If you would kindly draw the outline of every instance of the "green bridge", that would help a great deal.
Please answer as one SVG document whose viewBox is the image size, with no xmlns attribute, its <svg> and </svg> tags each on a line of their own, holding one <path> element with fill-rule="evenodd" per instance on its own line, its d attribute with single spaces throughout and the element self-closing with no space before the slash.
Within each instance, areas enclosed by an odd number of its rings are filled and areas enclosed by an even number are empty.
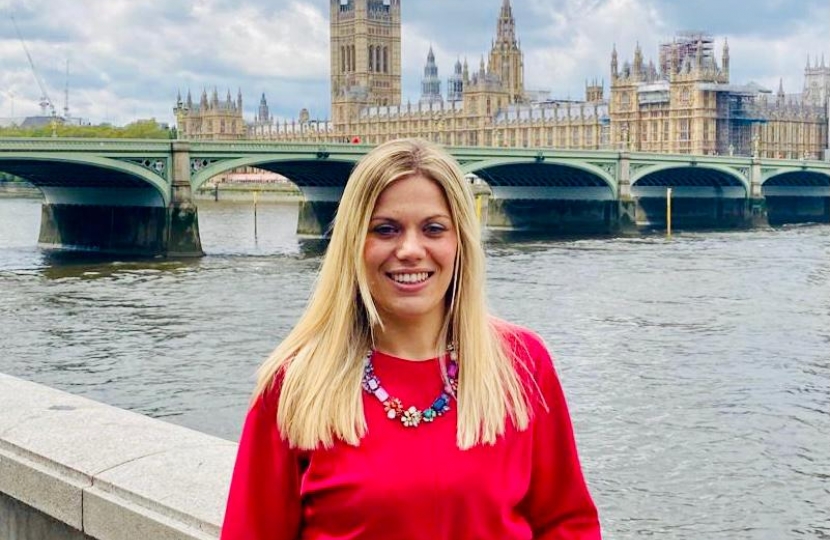
<svg viewBox="0 0 830 540">
<path fill-rule="evenodd" d="M 353 165 L 372 147 L 364 145 L 340 144 L 319 145 L 272 143 L 263 141 L 223 142 L 103 139 L 39 139 L 0 139 L 0 171 L 15 175 L 38 187 L 44 195 L 39 243 L 44 248 L 71 249 L 106 253 L 176 257 L 201 255 L 197 209 L 191 194 L 213 176 L 239 167 L 250 166 L 282 174 L 295 183 L 303 194 L 297 231 L 304 234 L 325 234 Z M 777 160 L 742 157 L 653 154 L 613 151 L 457 147 L 449 149 L 465 171 L 485 181 L 492 192 L 482 213 L 483 223 L 490 228 L 550 234 L 595 234 L 636 231 L 644 228 L 665 226 L 667 187 L 672 187 L 672 224 L 677 228 L 738 228 L 797 222 L 830 222 L 830 162 Z"/>
</svg>

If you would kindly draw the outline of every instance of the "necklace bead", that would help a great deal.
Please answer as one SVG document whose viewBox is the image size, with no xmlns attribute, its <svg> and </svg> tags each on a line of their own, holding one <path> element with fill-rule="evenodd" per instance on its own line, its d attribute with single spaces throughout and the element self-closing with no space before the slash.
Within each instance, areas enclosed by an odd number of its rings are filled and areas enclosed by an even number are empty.
<svg viewBox="0 0 830 540">
<path fill-rule="evenodd" d="M 412 406 L 405 408 L 400 399 L 391 396 L 383 387 L 379 379 L 375 374 L 372 359 L 375 351 L 369 350 L 365 358 L 362 384 L 363 390 L 374 396 L 383 406 L 387 417 L 392 420 L 399 419 L 404 427 L 417 427 L 422 423 L 431 423 L 437 418 L 450 411 L 450 404 L 457 391 L 458 385 L 458 367 L 456 354 L 453 347 L 448 347 L 450 358 L 446 370 L 446 379 L 442 393 L 436 398 L 430 406 L 422 410 Z"/>
</svg>

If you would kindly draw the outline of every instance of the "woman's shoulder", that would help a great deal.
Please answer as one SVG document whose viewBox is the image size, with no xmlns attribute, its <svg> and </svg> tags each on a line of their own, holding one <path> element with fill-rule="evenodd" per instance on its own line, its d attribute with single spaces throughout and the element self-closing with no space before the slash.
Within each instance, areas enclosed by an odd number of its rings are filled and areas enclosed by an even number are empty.
<svg viewBox="0 0 830 540">
<path fill-rule="evenodd" d="M 284 377 L 284 371 L 280 370 L 272 377 L 270 381 L 262 387 L 257 389 L 251 400 L 251 404 L 250 408 L 273 415 L 276 414 L 282 389 Z"/>
<path fill-rule="evenodd" d="M 551 359 L 550 353 L 544 340 L 539 334 L 532 330 L 519 325 L 498 319 L 494 319 L 493 324 L 502 339 L 507 345 L 514 357 L 527 363 L 534 365 L 541 360 L 550 363 Z"/>
</svg>

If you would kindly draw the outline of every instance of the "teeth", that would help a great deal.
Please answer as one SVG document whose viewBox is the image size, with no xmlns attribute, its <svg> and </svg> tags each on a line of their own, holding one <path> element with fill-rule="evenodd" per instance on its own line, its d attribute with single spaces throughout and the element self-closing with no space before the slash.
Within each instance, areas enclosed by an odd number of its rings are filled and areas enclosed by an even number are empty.
<svg viewBox="0 0 830 540">
<path fill-rule="evenodd" d="M 420 272 L 422 273 L 400 274 L 394 274 L 391 276 L 393 280 L 399 283 L 417 283 L 426 280 L 430 275 L 426 272 Z"/>
</svg>

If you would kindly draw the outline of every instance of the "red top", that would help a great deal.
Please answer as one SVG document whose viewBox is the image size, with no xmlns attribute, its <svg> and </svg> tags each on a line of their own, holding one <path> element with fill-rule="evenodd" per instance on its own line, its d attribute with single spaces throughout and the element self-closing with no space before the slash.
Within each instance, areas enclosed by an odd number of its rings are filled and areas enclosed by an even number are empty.
<svg viewBox="0 0 830 540">
<path fill-rule="evenodd" d="M 528 540 L 592 540 L 601 538 L 597 512 L 584 481 L 577 454 L 567 406 L 550 357 L 540 338 L 526 330 L 518 329 L 518 352 L 527 359 L 550 411 L 534 400 L 534 416 L 528 429 L 518 432 L 509 421 L 504 435 L 493 445 L 480 445 L 463 452 L 456 447 L 456 408 L 433 422 L 409 428 L 386 417 L 381 403 L 373 396 L 363 393 L 368 432 L 357 447 L 337 441 L 332 448 L 307 451 L 293 449 L 282 439 L 276 425 L 277 391 L 257 400 L 249 412 L 240 441 L 221 538 L 225 540 Z M 401 399 L 405 407 L 427 408 L 439 394 L 442 386 L 437 359 L 423 362 L 408 361 L 377 352 L 373 358 L 375 373 L 390 394 Z"/>
</svg>

